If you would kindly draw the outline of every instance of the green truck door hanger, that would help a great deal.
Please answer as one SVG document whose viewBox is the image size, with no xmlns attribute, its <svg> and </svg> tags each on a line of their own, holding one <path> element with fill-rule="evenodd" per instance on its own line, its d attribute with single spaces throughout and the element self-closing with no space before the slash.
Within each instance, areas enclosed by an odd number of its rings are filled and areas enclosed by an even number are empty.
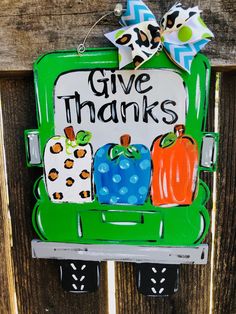
<svg viewBox="0 0 236 314">
<path fill-rule="evenodd" d="M 51 258 L 60 260 L 61 278 L 64 290 L 76 292 L 90 292 L 96 290 L 99 284 L 99 262 L 110 260 L 136 263 L 137 285 L 139 292 L 152 296 L 167 296 L 178 290 L 179 265 L 187 263 L 207 264 L 208 245 L 202 243 L 209 229 L 210 220 L 206 205 L 210 195 L 209 187 L 199 178 L 202 171 L 214 172 L 216 165 L 218 134 L 205 131 L 210 75 L 210 66 L 207 58 L 199 53 L 192 57 L 189 70 L 172 60 L 164 48 L 143 62 L 140 58 L 144 54 L 137 49 L 133 61 L 123 69 L 119 69 L 119 54 L 127 49 L 121 45 L 117 48 L 86 49 L 80 56 L 77 51 L 56 51 L 42 56 L 35 62 L 34 67 L 38 128 L 25 131 L 27 165 L 42 167 L 44 173 L 34 184 L 35 205 L 32 218 L 34 228 L 39 238 L 32 241 L 33 258 Z M 129 8 L 136 3 L 131 0 L 123 16 L 130 14 Z M 144 39 L 146 34 L 140 30 L 138 34 Z M 130 37 L 122 31 L 119 36 Z M 141 0 L 139 4 L 148 9 Z"/>
</svg>

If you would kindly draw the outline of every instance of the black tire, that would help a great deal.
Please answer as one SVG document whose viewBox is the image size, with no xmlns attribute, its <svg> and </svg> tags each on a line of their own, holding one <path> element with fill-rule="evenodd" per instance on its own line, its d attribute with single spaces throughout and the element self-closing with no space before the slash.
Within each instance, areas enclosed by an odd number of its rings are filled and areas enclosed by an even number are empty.
<svg viewBox="0 0 236 314">
<path fill-rule="evenodd" d="M 100 263 L 98 262 L 88 261 L 66 260 L 62 260 L 64 261 L 60 261 L 60 278 L 64 291 L 76 293 L 85 293 L 94 292 L 98 289 L 99 285 L 99 281 Z"/>
<path fill-rule="evenodd" d="M 142 263 L 140 264 L 136 264 L 136 279 L 138 291 L 143 294 L 147 296 L 155 296 L 159 297 L 168 296 L 174 294 L 178 290 L 179 276 L 179 265 L 154 264 L 150 263 Z"/>
</svg>

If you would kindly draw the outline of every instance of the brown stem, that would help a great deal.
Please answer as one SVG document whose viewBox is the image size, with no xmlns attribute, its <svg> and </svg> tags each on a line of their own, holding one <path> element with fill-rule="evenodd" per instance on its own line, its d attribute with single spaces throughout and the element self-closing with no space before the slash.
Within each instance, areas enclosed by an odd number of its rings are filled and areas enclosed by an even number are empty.
<svg viewBox="0 0 236 314">
<path fill-rule="evenodd" d="M 185 132 L 185 126 L 183 124 L 178 124 L 180 125 L 176 125 L 174 128 L 174 131 L 178 137 L 181 136 L 183 136 Z"/>
<path fill-rule="evenodd" d="M 69 139 L 70 141 L 74 141 L 75 139 L 75 135 L 74 131 L 73 126 L 68 126 L 70 127 L 66 127 L 64 130 L 64 132 L 68 140 Z"/>
<path fill-rule="evenodd" d="M 130 145 L 131 140 L 131 136 L 129 134 L 125 134 L 120 137 L 120 142 L 122 146 L 127 147 Z"/>
</svg>

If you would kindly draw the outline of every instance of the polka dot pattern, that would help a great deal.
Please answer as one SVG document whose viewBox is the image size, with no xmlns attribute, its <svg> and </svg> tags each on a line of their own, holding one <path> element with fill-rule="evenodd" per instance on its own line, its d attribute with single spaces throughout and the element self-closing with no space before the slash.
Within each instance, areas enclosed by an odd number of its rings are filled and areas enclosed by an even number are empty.
<svg viewBox="0 0 236 314">
<path fill-rule="evenodd" d="M 99 190 L 99 194 L 102 195 L 108 195 L 109 193 L 109 189 L 108 188 L 104 186 L 105 187 L 103 187 Z"/>
<path fill-rule="evenodd" d="M 208 33 L 204 33 L 202 36 L 202 39 L 210 38 L 212 36 Z"/>
<path fill-rule="evenodd" d="M 109 171 L 109 165 L 106 163 L 101 163 L 98 167 L 98 171 L 102 173 L 105 173 Z"/>
<path fill-rule="evenodd" d="M 113 182 L 118 183 L 121 181 L 121 176 L 119 174 L 115 174 L 115 176 L 114 174 L 112 178 Z"/>
<path fill-rule="evenodd" d="M 120 168 L 124 170 L 128 169 L 130 166 L 130 161 L 128 159 L 124 159 L 120 161 L 119 164 Z"/>
<path fill-rule="evenodd" d="M 141 195 L 145 195 L 147 192 L 147 188 L 145 186 L 141 186 L 138 191 Z"/>
<path fill-rule="evenodd" d="M 144 145 L 135 145 L 141 154 L 140 159 L 129 158 L 125 156 L 121 156 L 113 160 L 109 159 L 109 155 L 110 145 L 108 144 L 98 150 L 95 155 L 94 164 L 94 179 L 98 201 L 103 204 L 111 204 L 138 205 L 142 204 L 146 201 L 149 189 L 151 176 L 151 159 L 150 152 Z"/>
<path fill-rule="evenodd" d="M 118 30 L 115 35 L 115 39 L 117 39 L 126 31 L 122 30 Z"/>
<path fill-rule="evenodd" d="M 134 195 L 132 195 L 128 197 L 128 203 L 131 204 L 136 204 L 138 200 L 136 196 Z"/>
<path fill-rule="evenodd" d="M 200 16 L 199 15 L 198 20 L 202 27 L 203 26 L 205 28 L 207 28 L 206 24 L 204 22 Z"/>
<path fill-rule="evenodd" d="M 192 30 L 191 28 L 187 26 L 183 26 L 183 28 L 182 26 L 178 32 L 178 39 L 182 42 L 186 42 L 190 40 L 192 36 Z"/>
<path fill-rule="evenodd" d="M 137 175 L 132 175 L 134 176 L 131 176 L 129 181 L 133 184 L 134 184 L 138 182 L 139 178 Z"/>
<path fill-rule="evenodd" d="M 116 204 L 118 200 L 119 199 L 115 196 L 112 196 L 110 199 L 110 203 L 112 204 Z"/>
<path fill-rule="evenodd" d="M 151 164 L 150 160 L 146 159 L 142 161 L 142 163 L 141 161 L 139 165 L 142 170 L 146 170 L 146 169 L 150 168 Z"/>
<path fill-rule="evenodd" d="M 127 194 L 128 190 L 128 188 L 124 186 L 119 190 L 119 194 L 123 195 Z"/>
</svg>

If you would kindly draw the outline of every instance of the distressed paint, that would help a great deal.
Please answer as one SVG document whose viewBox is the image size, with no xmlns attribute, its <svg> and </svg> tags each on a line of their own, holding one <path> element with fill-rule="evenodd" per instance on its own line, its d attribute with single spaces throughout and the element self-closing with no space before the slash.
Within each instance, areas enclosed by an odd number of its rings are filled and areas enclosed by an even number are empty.
<svg viewBox="0 0 236 314">
<path fill-rule="evenodd" d="M 40 149 L 39 138 L 37 130 L 35 133 L 33 130 L 29 132 L 26 137 L 26 150 L 28 153 L 28 157 L 29 157 L 28 161 L 28 165 L 37 165 L 41 164 Z"/>
<path fill-rule="evenodd" d="M 107 261 L 111 260 L 127 262 L 147 263 L 180 264 L 207 264 L 208 246 L 204 244 L 194 247 L 178 247 L 174 246 L 170 247 L 152 247 L 121 245 L 94 245 L 72 244 L 67 243 L 45 242 L 36 240 L 32 240 L 32 256 L 35 258 L 64 259 L 91 261 Z"/>
</svg>

